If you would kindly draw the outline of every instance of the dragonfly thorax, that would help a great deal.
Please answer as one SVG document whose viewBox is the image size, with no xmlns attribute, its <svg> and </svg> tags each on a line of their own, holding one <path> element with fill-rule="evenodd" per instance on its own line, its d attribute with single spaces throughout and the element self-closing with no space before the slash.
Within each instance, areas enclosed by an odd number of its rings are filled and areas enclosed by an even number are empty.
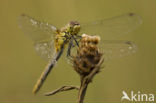
<svg viewBox="0 0 156 103">
<path fill-rule="evenodd" d="M 68 23 L 65 27 L 61 28 L 59 32 L 57 34 L 55 38 L 55 43 L 54 41 L 55 45 L 56 52 L 60 51 L 61 48 L 63 44 L 67 44 L 70 40 L 72 37 L 73 39 L 75 35 L 76 36 L 80 30 L 80 24 L 79 23 L 75 21 L 72 21 Z"/>
</svg>

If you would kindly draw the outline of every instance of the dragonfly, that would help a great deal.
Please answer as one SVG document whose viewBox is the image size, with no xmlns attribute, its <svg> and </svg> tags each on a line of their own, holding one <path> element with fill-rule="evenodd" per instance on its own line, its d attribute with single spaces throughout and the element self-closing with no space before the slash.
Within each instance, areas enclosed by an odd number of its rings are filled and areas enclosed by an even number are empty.
<svg viewBox="0 0 156 103">
<path fill-rule="evenodd" d="M 120 35 L 126 34 L 136 29 L 142 22 L 142 20 L 140 16 L 136 14 L 132 13 L 127 13 L 118 16 L 106 19 L 98 20 L 91 22 L 84 23 L 80 23 L 76 21 L 71 21 L 63 27 L 61 28 L 60 29 L 49 23 L 39 21 L 29 16 L 24 14 L 19 17 L 19 25 L 26 35 L 28 35 L 34 42 L 35 51 L 44 59 L 48 61 L 48 63 L 37 82 L 35 86 L 34 85 L 33 93 L 37 93 L 40 89 L 47 77 L 50 72 L 57 62 L 61 56 L 65 48 L 67 48 L 66 55 L 68 57 L 70 57 L 72 52 L 72 48 L 77 47 L 79 46 L 79 42 L 81 39 L 82 32 L 83 33 L 97 35 L 99 35 L 101 39 L 100 44 L 100 48 L 103 52 L 105 57 L 105 60 L 109 60 L 113 58 L 123 57 L 123 56 L 134 53 L 137 49 L 137 46 L 133 43 L 129 41 L 123 40 L 117 40 L 111 39 L 117 37 Z"/>
</svg>

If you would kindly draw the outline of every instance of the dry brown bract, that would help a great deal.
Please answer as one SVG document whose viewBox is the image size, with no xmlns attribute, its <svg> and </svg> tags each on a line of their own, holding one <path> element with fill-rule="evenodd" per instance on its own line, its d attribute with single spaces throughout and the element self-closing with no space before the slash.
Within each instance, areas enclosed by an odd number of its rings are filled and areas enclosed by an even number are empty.
<svg viewBox="0 0 156 103">
<path fill-rule="evenodd" d="M 99 43 L 100 39 L 100 37 L 96 36 L 91 36 L 84 34 L 82 35 L 82 39 L 80 43 L 81 43 L 78 49 L 77 50 L 77 55 L 73 57 L 73 66 L 76 72 L 78 72 L 81 76 L 85 76 L 89 74 L 95 67 L 99 62 L 102 56 L 102 53 L 100 53 L 98 48 L 97 45 Z"/>
</svg>

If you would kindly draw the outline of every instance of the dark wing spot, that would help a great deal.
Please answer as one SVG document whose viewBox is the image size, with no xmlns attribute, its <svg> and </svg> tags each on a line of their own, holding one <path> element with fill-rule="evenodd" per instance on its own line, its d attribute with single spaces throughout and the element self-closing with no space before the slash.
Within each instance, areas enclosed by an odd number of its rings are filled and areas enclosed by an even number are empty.
<svg viewBox="0 0 156 103">
<path fill-rule="evenodd" d="M 129 13 L 129 16 L 134 16 L 136 14 L 134 13 Z"/>
</svg>

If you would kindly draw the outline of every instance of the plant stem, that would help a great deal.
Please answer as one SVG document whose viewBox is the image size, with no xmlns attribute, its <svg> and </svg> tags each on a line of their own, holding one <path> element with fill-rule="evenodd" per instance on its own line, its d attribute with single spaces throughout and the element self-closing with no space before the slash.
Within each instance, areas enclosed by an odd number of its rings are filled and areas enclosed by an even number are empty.
<svg viewBox="0 0 156 103">
<path fill-rule="evenodd" d="M 94 69 L 93 69 L 89 75 L 85 76 L 81 76 L 81 84 L 78 95 L 78 103 L 83 103 L 86 92 L 88 85 L 92 80 L 96 73 L 97 74 L 99 71 L 100 67 L 104 60 L 102 57 L 101 59 Z"/>
<path fill-rule="evenodd" d="M 84 77 L 81 82 L 81 84 L 78 95 L 78 103 L 83 103 L 86 92 L 88 85 L 88 83 L 86 83 L 86 79 Z"/>
</svg>

